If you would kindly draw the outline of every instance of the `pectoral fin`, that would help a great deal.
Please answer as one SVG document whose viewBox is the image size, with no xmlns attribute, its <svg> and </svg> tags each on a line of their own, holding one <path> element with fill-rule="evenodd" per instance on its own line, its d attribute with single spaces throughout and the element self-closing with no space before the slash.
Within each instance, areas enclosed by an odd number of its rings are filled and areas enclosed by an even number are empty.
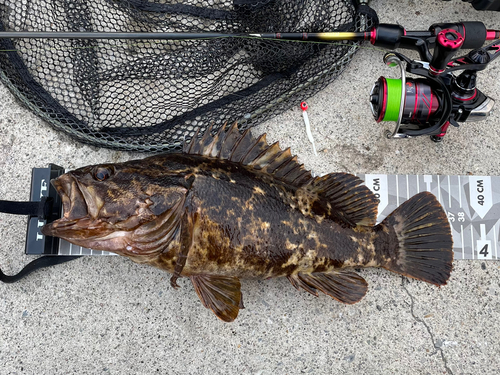
<svg viewBox="0 0 500 375">
<path fill-rule="evenodd" d="M 188 254 L 191 249 L 193 242 L 194 231 L 198 217 L 198 213 L 190 213 L 186 211 L 181 220 L 180 248 L 176 254 L 177 256 L 173 275 L 170 280 L 171 286 L 177 289 L 179 286 L 176 281 L 180 277 L 187 260 Z"/>
<path fill-rule="evenodd" d="M 241 285 L 239 279 L 235 277 L 230 277 L 211 275 L 196 275 L 190 277 L 196 292 L 204 306 L 212 310 L 218 318 L 226 322 L 231 322 L 235 320 L 239 312 L 239 308 L 244 308 L 240 289 Z"/>
<path fill-rule="evenodd" d="M 367 291 L 367 282 L 359 275 L 351 271 L 342 270 L 331 273 L 300 273 L 288 276 L 288 278 L 294 287 L 299 290 L 301 288 L 318 297 L 318 290 L 341 302 L 348 304 L 352 304 L 357 302 L 363 298 Z"/>
</svg>

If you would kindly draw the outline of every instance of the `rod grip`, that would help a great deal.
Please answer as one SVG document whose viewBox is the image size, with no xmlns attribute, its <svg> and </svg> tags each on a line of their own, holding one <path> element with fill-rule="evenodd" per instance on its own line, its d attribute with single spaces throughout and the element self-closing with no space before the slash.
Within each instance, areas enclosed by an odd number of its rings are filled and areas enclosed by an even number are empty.
<svg viewBox="0 0 500 375">
<path fill-rule="evenodd" d="M 397 49 L 400 43 L 401 39 L 405 34 L 405 30 L 402 26 L 393 24 L 380 24 L 371 32 L 375 34 L 371 36 L 371 42 L 373 45 L 392 50 Z"/>
</svg>

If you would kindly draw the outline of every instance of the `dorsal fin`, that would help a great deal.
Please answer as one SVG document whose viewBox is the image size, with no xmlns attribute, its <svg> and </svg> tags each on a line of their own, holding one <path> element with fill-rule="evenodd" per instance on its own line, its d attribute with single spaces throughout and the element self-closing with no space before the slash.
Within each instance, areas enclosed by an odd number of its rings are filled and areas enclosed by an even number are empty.
<svg viewBox="0 0 500 375">
<path fill-rule="evenodd" d="M 189 143 L 184 143 L 183 152 L 189 154 L 200 155 L 227 160 L 244 165 L 269 175 L 275 179 L 291 185 L 297 189 L 291 199 L 306 216 L 316 215 L 324 216 L 336 221 L 348 227 L 363 226 L 375 226 L 378 202 L 374 195 L 362 182 L 358 177 L 345 173 L 335 173 L 313 178 L 310 172 L 304 169 L 303 164 L 298 164 L 296 156 L 292 156 L 290 149 L 282 150 L 277 142 L 268 146 L 265 133 L 256 139 L 251 134 L 249 129 L 240 134 L 236 123 L 228 131 L 224 125 L 213 137 L 210 127 L 200 139 L 197 132 Z"/>
<path fill-rule="evenodd" d="M 210 127 L 200 139 L 197 132 L 189 143 L 184 143 L 183 152 L 187 154 L 201 155 L 230 161 L 244 165 L 268 174 L 277 179 L 283 182 L 299 187 L 313 180 L 310 172 L 304 169 L 303 164 L 298 164 L 296 156 L 291 155 L 290 149 L 282 150 L 277 142 L 268 146 L 265 133 L 256 139 L 251 134 L 249 129 L 240 134 L 236 123 L 226 131 L 225 125 L 212 137 Z"/>
</svg>

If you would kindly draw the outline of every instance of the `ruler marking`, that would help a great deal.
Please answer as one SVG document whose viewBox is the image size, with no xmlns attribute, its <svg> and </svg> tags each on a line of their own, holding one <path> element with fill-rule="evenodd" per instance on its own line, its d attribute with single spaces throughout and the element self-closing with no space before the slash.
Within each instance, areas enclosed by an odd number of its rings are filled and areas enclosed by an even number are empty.
<svg viewBox="0 0 500 375">
<path fill-rule="evenodd" d="M 438 192 L 438 201 L 442 204 L 441 194 L 440 181 L 439 176 L 437 176 Z"/>
<path fill-rule="evenodd" d="M 462 193 L 461 178 L 462 177 L 458 176 L 458 187 L 459 193 L 458 191 L 459 199 L 459 203 L 461 209 L 462 207 Z"/>
<path fill-rule="evenodd" d="M 480 224 L 480 232 L 481 240 L 486 240 L 486 225 L 484 224 Z"/>
<path fill-rule="evenodd" d="M 493 227 L 494 246 L 495 248 L 495 258 L 498 259 L 497 246 L 496 229 L 496 223 Z"/>
<path fill-rule="evenodd" d="M 465 253 L 464 236 L 463 225 L 459 226 L 461 227 L 461 237 L 462 253 L 462 259 L 465 259 Z"/>
<path fill-rule="evenodd" d="M 419 177 L 417 174 L 417 194 L 420 193 L 419 182 Z"/>
<path fill-rule="evenodd" d="M 473 232 L 473 228 L 474 230 L 472 223 L 470 224 L 471 232 L 471 240 L 472 250 L 471 248 L 472 255 L 472 259 L 474 259 L 474 252 L 475 246 L 474 248 Z"/>
<path fill-rule="evenodd" d="M 432 177 L 434 176 L 430 175 L 424 175 L 424 182 L 426 185 L 426 191 L 431 192 Z"/>
<path fill-rule="evenodd" d="M 448 188 L 448 193 L 449 203 L 449 207 L 450 209 L 452 205 L 451 194 L 451 182 L 450 175 L 447 176 Z"/>
<path fill-rule="evenodd" d="M 406 179 L 407 191 L 407 201 L 410 197 L 409 186 L 409 177 L 410 176 L 406 175 Z"/>
<path fill-rule="evenodd" d="M 399 199 L 399 183 L 398 179 L 399 180 L 397 175 L 395 176 L 396 178 L 396 205 L 398 208 L 400 204 Z"/>
</svg>

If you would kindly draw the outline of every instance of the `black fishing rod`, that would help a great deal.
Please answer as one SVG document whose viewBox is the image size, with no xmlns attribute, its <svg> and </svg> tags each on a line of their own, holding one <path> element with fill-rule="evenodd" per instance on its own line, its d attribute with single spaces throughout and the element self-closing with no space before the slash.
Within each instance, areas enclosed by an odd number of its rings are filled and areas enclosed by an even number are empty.
<svg viewBox="0 0 500 375">
<path fill-rule="evenodd" d="M 372 45 L 388 48 L 406 48 L 411 45 L 414 38 L 422 38 L 427 39 L 437 35 L 438 29 L 451 28 L 466 36 L 466 40 L 471 40 L 470 44 L 480 39 L 484 41 L 500 38 L 500 30 L 489 30 L 480 22 L 462 22 L 464 23 L 432 25 L 428 31 L 407 31 L 401 25 L 381 24 L 367 32 L 320 32 L 304 33 L 294 32 L 272 33 L 236 33 L 232 34 L 211 32 L 121 32 L 60 32 L 38 31 L 0 31 L 0 38 L 20 39 L 24 38 L 43 39 L 120 39 L 165 40 L 189 40 L 231 38 L 249 38 L 320 42 L 347 41 L 370 41 Z"/>
<path fill-rule="evenodd" d="M 464 37 L 462 48 L 467 49 L 479 48 L 487 41 L 500 38 L 500 30 L 487 29 L 482 22 L 463 22 L 459 23 L 449 23 L 435 24 L 425 31 L 407 31 L 403 26 L 392 24 L 381 24 L 366 32 L 322 32 L 302 33 L 294 32 L 272 33 L 236 33 L 232 34 L 211 32 L 94 32 L 64 32 L 34 31 L 0 31 L 0 38 L 20 39 L 24 38 L 45 39 L 103 39 L 170 40 L 206 40 L 226 38 L 250 38 L 254 39 L 314 42 L 369 41 L 372 45 L 392 50 L 399 48 L 417 50 L 422 59 L 430 60 L 432 56 L 429 50 L 435 47 L 435 39 L 439 32 L 446 29 L 454 30 Z"/>
</svg>

